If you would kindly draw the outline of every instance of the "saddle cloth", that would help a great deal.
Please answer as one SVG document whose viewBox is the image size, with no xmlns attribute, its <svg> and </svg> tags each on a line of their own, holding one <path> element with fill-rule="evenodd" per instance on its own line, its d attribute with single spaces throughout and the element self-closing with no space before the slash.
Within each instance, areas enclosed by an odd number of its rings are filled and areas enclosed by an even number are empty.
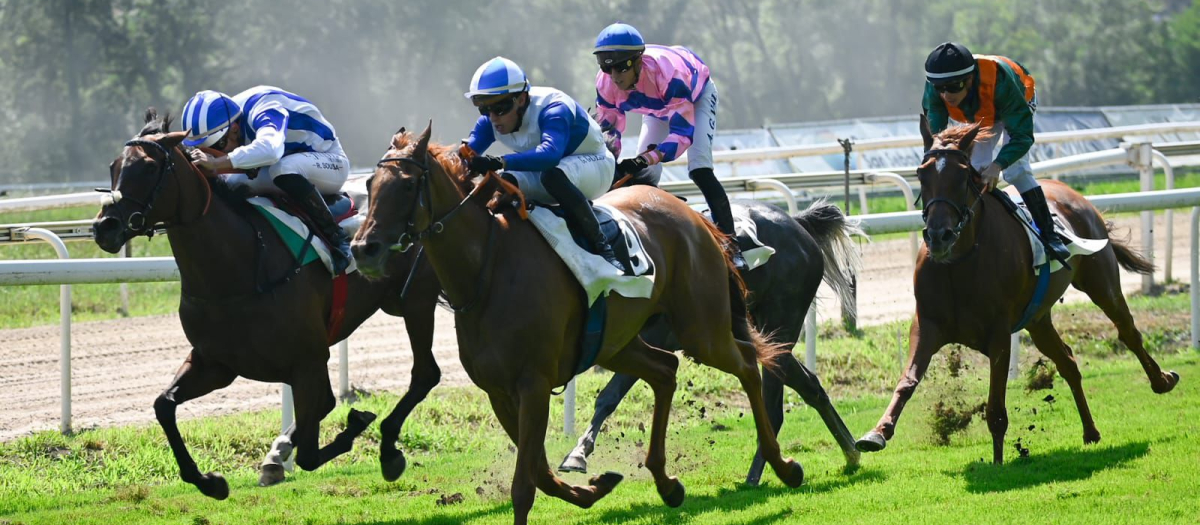
<svg viewBox="0 0 1200 525">
<path fill-rule="evenodd" d="M 537 205 L 529 213 L 530 220 L 564 262 L 585 290 L 587 306 L 591 307 L 597 298 L 610 292 L 616 292 L 623 296 L 633 298 L 649 298 L 652 292 L 654 280 L 653 271 L 653 262 L 646 252 L 639 234 L 627 217 L 617 209 L 603 204 L 593 206 L 602 228 L 611 242 L 619 230 L 629 253 L 629 259 L 635 275 L 627 276 L 600 256 L 587 250 L 574 238 L 565 221 L 548 207 Z"/>
<path fill-rule="evenodd" d="M 331 273 L 333 269 L 328 246 L 316 235 L 310 236 L 310 229 L 304 221 L 288 212 L 272 199 L 260 196 L 247 198 L 247 202 L 268 219 L 280 234 L 286 244 L 296 257 L 305 256 L 300 262 L 302 266 L 319 259 Z M 362 218 L 354 204 L 348 197 L 343 197 L 330 206 L 335 218 L 349 235 L 353 235 L 361 223 Z M 356 263 L 352 260 L 345 273 L 349 274 L 357 270 Z M 303 244 L 305 240 L 309 240 L 309 249 L 305 250 Z"/>
<path fill-rule="evenodd" d="M 1056 204 L 1048 199 L 1047 203 L 1051 212 L 1055 231 L 1061 236 L 1069 251 L 1073 255 L 1088 255 L 1098 252 L 1107 245 L 1109 239 L 1087 239 L 1078 237 L 1066 222 L 1062 220 Z M 1033 251 L 1032 267 L 1036 270 L 1046 262 L 1046 253 L 1041 241 L 1032 232 L 1037 229 L 1031 214 L 1019 194 L 1005 192 L 1012 202 L 1017 205 L 1017 218 L 1029 226 L 1025 230 Z M 1056 272 L 1062 268 L 1062 264 L 1057 260 L 1051 260 L 1051 273 Z"/>
<path fill-rule="evenodd" d="M 765 264 L 776 251 L 776 250 L 760 241 L 757 236 L 757 225 L 751 217 L 749 208 L 732 204 L 731 208 L 735 230 L 735 242 L 738 242 L 749 271 Z"/>
</svg>

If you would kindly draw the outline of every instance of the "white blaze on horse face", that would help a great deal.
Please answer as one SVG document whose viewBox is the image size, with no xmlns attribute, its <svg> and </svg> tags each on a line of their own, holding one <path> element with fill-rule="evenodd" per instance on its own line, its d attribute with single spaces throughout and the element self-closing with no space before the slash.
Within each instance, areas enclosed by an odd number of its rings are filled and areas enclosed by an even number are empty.
<svg viewBox="0 0 1200 525">
<path fill-rule="evenodd" d="M 947 161 L 945 156 L 939 156 L 936 160 L 935 165 L 936 173 L 941 174 L 943 173 L 946 167 Z"/>
</svg>

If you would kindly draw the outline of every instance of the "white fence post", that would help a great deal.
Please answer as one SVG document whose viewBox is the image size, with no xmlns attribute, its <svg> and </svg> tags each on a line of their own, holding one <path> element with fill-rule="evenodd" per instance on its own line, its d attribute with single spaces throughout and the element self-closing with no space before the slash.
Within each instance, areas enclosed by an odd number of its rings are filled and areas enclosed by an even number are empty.
<svg viewBox="0 0 1200 525">
<path fill-rule="evenodd" d="M 61 432 L 66 434 L 71 432 L 71 420 L 72 416 L 71 399 L 71 285 L 63 283 L 60 287 L 60 358 Z M 29 228 L 24 230 L 25 236 L 42 240 L 50 244 L 55 250 L 60 259 L 69 259 L 69 254 L 64 242 L 53 233 L 47 230 L 39 228 Z"/>
</svg>

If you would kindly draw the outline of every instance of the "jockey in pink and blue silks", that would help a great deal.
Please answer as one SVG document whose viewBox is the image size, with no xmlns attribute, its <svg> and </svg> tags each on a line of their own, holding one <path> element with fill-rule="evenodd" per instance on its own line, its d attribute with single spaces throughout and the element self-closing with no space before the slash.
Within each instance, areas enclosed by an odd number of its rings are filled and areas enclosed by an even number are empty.
<svg viewBox="0 0 1200 525">
<path fill-rule="evenodd" d="M 717 89 L 704 62 L 693 51 L 681 46 L 647 45 L 638 31 L 629 24 L 615 23 L 605 28 L 597 37 L 594 50 L 600 69 L 596 77 L 597 99 L 597 119 L 615 155 L 619 156 L 628 111 L 643 114 L 643 123 L 636 156 L 618 162 L 618 175 L 632 175 L 634 183 L 658 184 L 663 163 L 672 161 L 687 152 L 689 177 L 701 190 L 710 208 L 714 222 L 723 233 L 734 236 L 734 224 L 727 195 L 713 173 L 712 142 L 716 129 Z M 745 270 L 745 263 L 734 241 L 728 244 L 739 270 Z"/>
</svg>

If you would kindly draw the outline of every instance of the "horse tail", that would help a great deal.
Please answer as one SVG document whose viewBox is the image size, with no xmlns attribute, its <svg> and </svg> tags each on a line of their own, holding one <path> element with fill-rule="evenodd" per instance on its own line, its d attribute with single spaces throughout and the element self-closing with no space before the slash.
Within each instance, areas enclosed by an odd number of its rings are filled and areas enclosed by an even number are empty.
<svg viewBox="0 0 1200 525">
<path fill-rule="evenodd" d="M 790 353 L 790 348 L 785 344 L 773 342 L 769 334 L 764 334 L 755 328 L 747 307 L 747 289 L 744 281 L 736 268 L 728 251 L 721 249 L 727 268 L 733 335 L 738 340 L 751 343 L 755 349 L 756 359 L 765 369 L 778 375 L 781 371 L 777 360 L 785 353 Z M 711 234 L 721 247 L 728 242 L 735 242 L 730 237 L 722 232 L 712 223 L 706 220 L 701 220 Z"/>
<path fill-rule="evenodd" d="M 852 298 L 851 280 L 861 267 L 861 259 L 853 244 L 851 236 L 859 236 L 869 240 L 869 236 L 862 230 L 857 220 L 847 218 L 836 205 L 831 204 L 820 198 L 793 219 L 818 242 L 824 263 L 824 281 L 834 290 L 842 304 L 853 310 L 856 301 Z"/>
<path fill-rule="evenodd" d="M 1145 275 L 1152 274 L 1155 269 L 1154 264 L 1140 254 L 1129 247 L 1127 239 L 1118 239 L 1113 237 L 1112 233 L 1115 227 L 1114 222 L 1108 221 L 1105 226 L 1109 236 L 1110 243 L 1115 253 L 1119 265 L 1126 270 Z"/>
</svg>

